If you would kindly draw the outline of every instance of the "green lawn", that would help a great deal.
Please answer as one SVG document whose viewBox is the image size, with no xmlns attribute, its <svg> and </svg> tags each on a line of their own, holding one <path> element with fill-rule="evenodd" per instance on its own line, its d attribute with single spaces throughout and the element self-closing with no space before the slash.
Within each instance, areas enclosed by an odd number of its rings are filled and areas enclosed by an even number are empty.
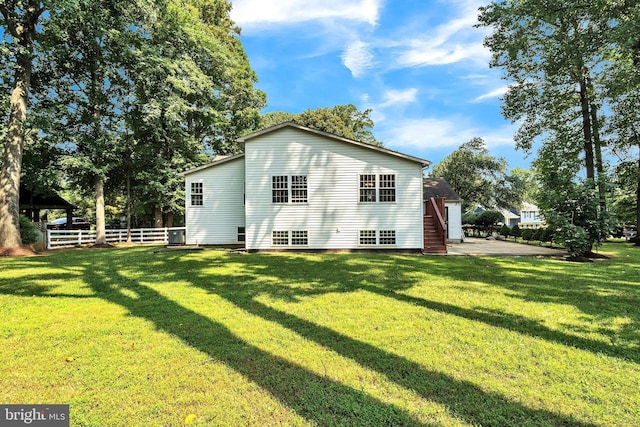
<svg viewBox="0 0 640 427">
<path fill-rule="evenodd" d="M 218 251 L 164 251 L 157 247 L 61 251 L 30 258 L 0 260 L 0 403 L 70 403 L 72 426 L 181 426 L 187 416 L 194 425 L 369 425 L 374 426 L 419 425 L 523 425 L 640 426 L 640 249 L 619 243 L 600 248 L 612 259 L 585 264 L 571 263 L 557 259 L 356 254 L 241 254 Z"/>
</svg>

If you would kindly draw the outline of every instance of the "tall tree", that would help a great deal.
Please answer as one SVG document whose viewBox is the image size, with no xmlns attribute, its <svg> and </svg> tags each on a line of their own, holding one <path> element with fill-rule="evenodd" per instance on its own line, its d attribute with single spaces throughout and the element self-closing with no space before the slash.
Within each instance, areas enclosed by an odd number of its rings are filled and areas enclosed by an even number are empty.
<svg viewBox="0 0 640 427">
<path fill-rule="evenodd" d="M 505 72 L 505 77 L 512 82 L 504 98 L 503 113 L 506 118 L 521 122 L 516 138 L 519 148 L 530 150 L 536 137 L 549 134 L 563 140 L 574 141 L 581 146 L 587 178 L 596 183 L 604 173 L 599 105 L 602 101 L 595 86 L 595 71 L 602 67 L 602 48 L 607 45 L 606 35 L 607 21 L 591 19 L 590 12 L 583 0 L 509 0 L 493 3 L 480 9 L 480 25 L 493 27 L 494 31 L 484 42 L 493 52 L 491 67 L 501 67 Z M 604 185 L 598 185 L 602 201 L 604 201 Z"/>
<path fill-rule="evenodd" d="M 2 17 L 3 39 L 2 52 L 4 61 L 10 62 L 14 65 L 10 100 L 9 107 L 10 111 L 6 129 L 6 134 L 2 160 L 0 166 L 0 248 L 7 248 L 21 246 L 21 241 L 19 227 L 19 195 L 20 181 L 27 115 L 29 94 L 37 29 L 39 20 L 45 9 L 41 1 L 37 0 L 6 0 L 0 3 L 0 13 Z"/>
<path fill-rule="evenodd" d="M 447 181 L 463 200 L 463 207 L 464 211 L 479 205 L 489 208 L 495 207 L 504 208 L 510 208 L 521 205 L 522 199 L 522 189 L 521 180 L 518 175 L 507 175 L 506 170 L 507 161 L 503 158 L 496 158 L 490 155 L 483 140 L 479 138 L 475 138 L 463 144 L 434 167 L 430 174 L 433 177 L 443 178 Z"/>
<path fill-rule="evenodd" d="M 239 30 L 229 17 L 230 5 L 227 1 L 215 0 L 188 1 L 171 1 L 158 11 L 158 19 L 146 27 L 149 37 L 142 38 L 135 51 L 136 65 L 131 74 L 134 85 L 134 96 L 129 105 L 127 121 L 132 133 L 136 171 L 133 176 L 134 190 L 153 209 L 155 226 L 163 226 L 163 215 L 170 223 L 173 216 L 183 211 L 183 181 L 180 172 L 203 161 L 202 153 L 229 154 L 241 151 L 236 141 L 240 135 L 254 129 L 258 123 L 260 110 L 264 105 L 265 95 L 254 88 L 256 77 L 238 39 Z"/>
<path fill-rule="evenodd" d="M 46 59 L 51 65 L 52 80 L 55 84 L 48 94 L 63 105 L 62 132 L 71 144 L 67 165 L 74 181 L 83 189 L 92 188 L 95 199 L 96 213 L 96 245 L 106 244 L 104 191 L 109 172 L 117 163 L 115 147 L 120 141 L 124 130 L 122 118 L 129 82 L 124 71 L 130 58 L 131 35 L 139 26 L 137 3 L 129 2 L 114 2 L 107 0 L 78 0 L 50 19 L 44 28 Z"/>
</svg>

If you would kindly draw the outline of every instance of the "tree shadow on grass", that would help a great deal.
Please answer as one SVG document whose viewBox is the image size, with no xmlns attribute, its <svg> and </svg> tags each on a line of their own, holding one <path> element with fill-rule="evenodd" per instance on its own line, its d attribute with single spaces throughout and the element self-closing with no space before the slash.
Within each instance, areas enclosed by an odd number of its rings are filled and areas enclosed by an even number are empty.
<svg viewBox="0 0 640 427">
<path fill-rule="evenodd" d="M 627 285 L 623 280 L 610 280 L 594 277 L 563 279 L 563 274 L 546 271 L 540 275 L 524 268 L 527 260 L 513 260 L 513 265 L 506 267 L 489 258 L 470 258 L 449 260 L 445 263 L 419 257 L 376 255 L 355 258 L 341 255 L 326 257 L 305 257 L 279 254 L 277 258 L 278 268 L 270 268 L 260 263 L 261 255 L 253 255 L 245 263 L 245 277 L 254 277 L 253 281 L 237 282 L 241 288 L 256 282 L 255 278 L 262 274 L 268 274 L 280 282 L 273 286 L 254 286 L 253 294 L 264 293 L 276 298 L 294 300 L 307 293 L 348 292 L 363 290 L 403 302 L 509 330 L 529 336 L 588 351 L 639 363 L 640 323 L 640 286 Z M 603 330 L 598 332 L 611 338 L 611 342 L 600 341 L 550 328 L 538 320 L 501 310 L 480 307 L 466 308 L 447 302 L 434 301 L 404 293 L 426 278 L 416 279 L 415 274 L 426 270 L 433 276 L 446 277 L 459 281 L 473 281 L 504 289 L 509 292 L 509 297 L 544 303 L 560 303 L 574 306 L 586 314 L 603 319 L 626 315 L 631 321 L 618 332 Z M 290 285 L 305 281 L 314 283 L 313 289 L 297 290 Z M 197 273 L 197 262 L 189 268 Z M 570 266 L 576 274 L 580 272 L 579 267 Z M 374 265 L 379 272 L 370 271 Z M 611 290 L 615 294 L 607 294 L 605 290 Z M 624 336 L 626 341 L 615 341 Z"/>
<path fill-rule="evenodd" d="M 447 375 L 426 369 L 421 365 L 368 344 L 343 335 L 331 329 L 270 307 L 253 299 L 240 296 L 235 292 L 216 291 L 216 293 L 245 311 L 269 321 L 275 322 L 299 335 L 354 361 L 360 365 L 384 375 L 390 380 L 403 387 L 412 390 L 424 398 L 446 406 L 455 417 L 475 425 L 510 425 L 514 426 L 531 425 L 558 425 L 591 426 L 594 424 L 581 423 L 570 417 L 562 416 L 549 411 L 532 409 L 507 399 L 496 393 L 487 392 L 470 382 L 457 380 Z"/>
<path fill-rule="evenodd" d="M 159 293 L 128 278 L 120 277 L 116 268 L 105 263 L 86 271 L 87 279 L 98 297 L 127 309 L 131 315 L 153 322 L 157 329 L 168 333 L 180 339 L 190 346 L 225 364 L 260 386 L 281 402 L 298 413 L 302 417 L 319 425 L 348 425 L 413 426 L 424 425 L 410 415 L 407 411 L 374 398 L 363 392 L 315 374 L 300 366 L 264 351 L 239 338 L 223 325 L 188 309 L 164 297 Z M 136 294 L 139 298 L 134 298 L 119 291 L 125 289 Z"/>
</svg>

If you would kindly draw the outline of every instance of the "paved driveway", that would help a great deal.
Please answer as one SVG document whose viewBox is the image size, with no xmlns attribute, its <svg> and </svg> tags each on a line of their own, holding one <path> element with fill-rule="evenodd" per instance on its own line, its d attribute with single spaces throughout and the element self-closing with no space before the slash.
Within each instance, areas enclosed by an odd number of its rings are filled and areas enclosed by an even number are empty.
<svg viewBox="0 0 640 427">
<path fill-rule="evenodd" d="M 514 256 L 562 256 L 567 255 L 566 250 L 554 249 L 532 245 L 521 244 L 509 241 L 467 237 L 463 243 L 447 244 L 448 255 L 479 255 Z"/>
</svg>

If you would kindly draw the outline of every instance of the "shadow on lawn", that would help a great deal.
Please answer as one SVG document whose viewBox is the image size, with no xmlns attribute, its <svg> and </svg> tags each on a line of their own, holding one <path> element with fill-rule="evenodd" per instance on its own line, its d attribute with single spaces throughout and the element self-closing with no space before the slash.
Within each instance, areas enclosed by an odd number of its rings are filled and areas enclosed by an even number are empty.
<svg viewBox="0 0 640 427">
<path fill-rule="evenodd" d="M 301 416 L 320 425 L 362 425 L 363 421 L 371 425 L 387 425 L 402 426 L 423 425 L 404 410 L 376 399 L 363 392 L 315 374 L 298 365 L 264 351 L 238 338 L 225 326 L 190 310 L 164 297 L 156 291 L 129 279 L 118 276 L 118 267 L 107 263 L 101 263 L 86 271 L 87 279 L 98 297 L 126 308 L 132 315 L 153 322 L 158 329 L 171 334 L 198 350 L 225 364 L 260 386 L 281 402 L 294 410 Z M 119 289 L 126 289 L 137 294 L 139 298 L 133 298 L 123 294 Z"/>
<path fill-rule="evenodd" d="M 305 419 L 325 425 L 422 425 L 405 410 L 373 398 L 365 393 L 311 372 L 291 362 L 268 353 L 236 337 L 223 325 L 188 309 L 131 279 L 118 277 L 119 268 L 132 268 L 126 262 L 121 266 L 100 262 L 87 271 L 87 280 L 99 297 L 128 309 L 132 315 L 152 321 L 158 329 L 168 332 L 215 359 L 229 366 L 266 390 Z M 181 261 L 179 257 L 166 258 L 166 267 L 179 264 L 180 268 L 163 268 L 159 270 L 160 281 L 166 281 L 168 275 L 177 281 L 185 281 L 222 297 L 247 312 L 278 324 L 361 365 L 384 375 L 397 384 L 414 391 L 426 399 L 439 403 L 447 407 L 453 416 L 475 425 L 563 425 L 592 426 L 546 410 L 531 409 L 495 393 L 489 393 L 469 382 L 457 380 L 444 374 L 428 370 L 416 363 L 293 315 L 274 309 L 254 300 L 253 296 L 274 290 L 278 297 L 294 300 L 298 297 L 329 292 L 344 292 L 354 288 L 367 289 L 354 281 L 345 288 L 335 283 L 318 280 L 314 289 L 298 289 L 285 285 L 248 284 L 246 274 L 217 276 L 200 272 L 207 266 L 201 261 Z M 116 285 L 121 289 L 127 289 L 136 293 L 139 298 L 131 298 L 114 289 Z M 258 263 L 255 268 L 270 276 L 275 272 Z M 138 266 L 141 272 L 148 272 L 147 263 Z M 327 274 L 327 265 L 315 265 Z M 183 325 L 190 325 L 187 331 Z"/>
<path fill-rule="evenodd" d="M 548 424 L 553 425 L 590 425 L 549 411 L 532 409 L 494 393 L 490 393 L 471 383 L 453 378 L 371 345 L 343 335 L 331 329 L 268 306 L 256 300 L 257 296 L 265 294 L 288 301 L 319 294 L 363 290 L 411 304 L 594 352 L 599 352 L 640 362 L 640 357 L 618 347 L 553 330 L 533 320 L 504 312 L 466 308 L 413 296 L 402 293 L 416 285 L 415 273 L 429 268 L 429 274 L 488 283 L 499 274 L 498 286 L 520 293 L 515 296 L 543 301 L 547 299 L 577 306 L 583 304 L 579 291 L 563 292 L 558 274 L 537 281 L 539 285 L 527 288 L 527 280 L 541 279 L 518 264 L 513 269 L 521 283 L 510 284 L 510 272 L 487 258 L 450 260 L 445 263 L 432 259 L 376 255 L 369 258 L 338 256 L 307 257 L 292 255 L 224 255 L 201 259 L 180 254 L 153 254 L 142 252 L 133 259 L 118 251 L 104 251 L 104 256 L 85 270 L 86 279 L 97 296 L 128 309 L 132 315 L 152 321 L 156 327 L 181 339 L 193 347 L 228 365 L 269 392 L 306 419 L 321 424 L 362 424 L 363 420 L 376 425 L 416 425 L 421 424 L 404 410 L 376 399 L 362 392 L 313 373 L 291 362 L 270 354 L 236 337 L 223 325 L 186 308 L 134 280 L 119 275 L 118 271 L 128 270 L 148 280 L 164 282 L 185 281 L 223 298 L 249 313 L 279 324 L 302 336 L 387 377 L 394 382 L 448 408 L 453 415 L 471 424 L 494 425 Z M 237 262 L 239 270 L 221 274 L 211 273 L 208 268 Z M 636 297 L 633 285 L 623 297 L 621 303 L 630 304 Z M 140 298 L 131 298 L 118 291 L 115 286 L 136 292 Z M 634 327 L 638 325 L 637 308 L 630 309 Z M 608 300 L 604 297 L 596 304 L 588 307 L 594 311 Z M 582 291 L 596 285 L 598 279 L 594 278 Z M 41 289 L 31 288 L 39 294 Z"/>
<path fill-rule="evenodd" d="M 566 263 L 556 273 L 545 264 L 546 269 L 539 272 L 525 268 L 542 261 L 531 259 L 510 260 L 510 265 L 506 267 L 487 257 L 450 257 L 445 263 L 429 258 L 386 255 L 372 255 L 364 261 L 340 255 L 320 258 L 308 258 L 291 255 L 277 255 L 278 268 L 270 268 L 260 264 L 260 258 L 268 255 L 253 254 L 243 265 L 247 270 L 246 276 L 254 279 L 261 274 L 270 274 L 281 283 L 277 286 L 255 287 L 255 294 L 266 293 L 273 297 L 293 300 L 307 293 L 366 291 L 404 302 L 538 338 L 596 353 L 640 363 L 640 320 L 638 307 L 640 303 L 640 286 L 629 285 L 640 276 L 640 267 L 627 265 L 603 264 L 596 267 L 595 273 L 585 273 L 583 265 Z M 631 321 L 619 329 L 602 329 L 597 332 L 609 337 L 610 343 L 591 339 L 547 327 L 540 321 L 501 310 L 478 307 L 468 308 L 445 302 L 435 301 L 403 293 L 414 286 L 417 280 L 425 281 L 424 277 L 416 278 L 414 273 L 426 271 L 432 276 L 449 278 L 459 281 L 472 281 L 504 288 L 509 297 L 544 303 L 557 303 L 571 305 L 600 321 L 625 315 Z M 290 284 L 313 281 L 314 289 L 297 291 Z M 597 273 L 599 267 L 607 270 L 605 279 L 600 278 Z M 236 283 L 242 288 L 248 283 L 244 280 Z M 376 266 L 380 272 L 371 271 L 372 264 Z M 193 264 L 192 271 L 198 271 L 198 266 Z M 567 329 L 576 329 L 567 325 Z"/>
</svg>

